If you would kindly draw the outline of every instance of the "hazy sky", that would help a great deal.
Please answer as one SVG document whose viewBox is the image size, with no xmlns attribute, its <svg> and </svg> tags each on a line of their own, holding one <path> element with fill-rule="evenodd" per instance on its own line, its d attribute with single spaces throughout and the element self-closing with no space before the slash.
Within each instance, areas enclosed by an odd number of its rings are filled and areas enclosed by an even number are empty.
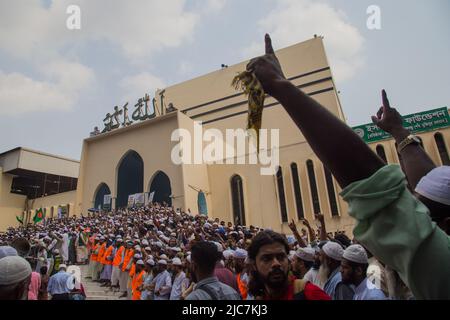
<svg viewBox="0 0 450 320">
<path fill-rule="evenodd" d="M 0 0 L 0 152 L 19 146 L 27 147 L 76 159 L 80 158 L 82 141 L 96 125 L 103 129 L 103 115 L 127 101 L 134 102 L 146 92 L 153 96 L 156 89 L 172 85 L 218 69 L 222 63 L 231 65 L 260 54 L 263 47 L 263 36 L 267 32 L 271 33 L 275 50 L 312 38 L 313 34 L 323 35 L 327 52 L 348 123 L 353 126 L 370 122 L 370 117 L 380 107 L 380 90 L 386 88 L 392 104 L 404 114 L 450 105 L 450 0 L 425 1 L 421 0 L 277 0 L 69 0 Z M 81 10 L 81 30 L 67 30 L 67 7 L 72 4 L 78 5 Z M 371 5 L 377 5 L 381 10 L 381 30 L 369 30 L 366 25 L 368 17 L 366 10 Z"/>
</svg>

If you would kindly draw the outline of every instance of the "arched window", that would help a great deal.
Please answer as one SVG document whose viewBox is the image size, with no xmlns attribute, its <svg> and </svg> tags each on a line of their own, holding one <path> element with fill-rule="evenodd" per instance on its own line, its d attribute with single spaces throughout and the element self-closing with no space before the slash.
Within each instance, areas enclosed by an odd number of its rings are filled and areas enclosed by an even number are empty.
<svg viewBox="0 0 450 320">
<path fill-rule="evenodd" d="M 329 200 L 332 216 L 339 216 L 339 211 L 336 199 L 336 195 L 334 186 L 333 179 L 331 172 L 324 166 L 323 165 L 325 175 L 327 188 Z"/>
<path fill-rule="evenodd" d="M 170 179 L 163 171 L 158 171 L 154 176 L 151 182 L 149 190 L 150 194 L 155 191 L 152 202 L 161 204 L 166 203 L 170 206 L 172 206 L 172 200 L 171 195 L 172 195 Z"/>
<path fill-rule="evenodd" d="M 234 175 L 231 179 L 231 193 L 232 197 L 233 217 L 235 225 L 246 225 L 245 217 L 244 198 L 242 178 L 238 175 Z"/>
<path fill-rule="evenodd" d="M 312 160 L 308 160 L 306 164 L 307 164 L 307 168 L 309 180 L 310 187 L 314 213 L 316 214 L 321 212 L 320 206 L 320 202 L 317 187 L 316 179 L 314 169 L 314 165 Z"/>
<path fill-rule="evenodd" d="M 94 208 L 99 209 L 103 209 L 105 205 L 104 202 L 104 196 L 106 195 L 110 195 L 111 193 L 110 189 L 107 184 L 103 183 L 98 186 L 94 199 Z M 109 206 L 107 207 L 110 207 L 110 203 Z"/>
<path fill-rule="evenodd" d="M 450 160 L 449 156 L 443 135 L 440 133 L 436 133 L 434 136 L 437 147 L 439 152 L 440 158 L 442 162 L 443 165 L 450 165 Z"/>
<path fill-rule="evenodd" d="M 117 191 L 116 208 L 123 208 L 127 207 L 128 203 L 128 199 L 129 195 L 143 192 L 143 179 L 144 165 L 143 161 L 141 157 L 137 152 L 133 151 L 129 151 L 119 164 L 118 170 L 117 187 Z"/>
<path fill-rule="evenodd" d="M 387 164 L 388 163 L 387 159 L 383 145 L 377 145 L 376 150 L 376 152 L 381 159 Z"/>
<path fill-rule="evenodd" d="M 297 210 L 297 215 L 298 219 L 303 219 L 304 217 L 304 212 L 303 208 L 301 191 L 299 177 L 298 168 L 296 163 L 292 163 L 291 166 L 291 171 L 293 182 L 294 193 Z"/>
<path fill-rule="evenodd" d="M 281 167 L 279 167 L 276 175 L 277 181 L 278 192 L 282 221 L 283 223 L 288 222 L 288 218 L 286 205 L 285 194 L 284 183 L 282 171 Z"/>
</svg>

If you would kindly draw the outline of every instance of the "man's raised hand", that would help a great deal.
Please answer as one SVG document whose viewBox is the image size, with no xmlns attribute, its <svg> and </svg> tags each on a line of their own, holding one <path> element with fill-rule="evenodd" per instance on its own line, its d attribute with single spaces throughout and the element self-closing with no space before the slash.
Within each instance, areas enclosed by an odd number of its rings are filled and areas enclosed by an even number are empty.
<svg viewBox="0 0 450 320">
<path fill-rule="evenodd" d="M 247 71 L 254 73 L 257 78 L 261 83 L 265 92 L 270 95 L 274 96 L 276 93 L 276 84 L 282 81 L 285 81 L 286 79 L 284 75 L 280 64 L 274 52 L 270 36 L 267 33 L 265 36 L 265 55 L 257 58 L 252 59 L 247 66 Z"/>
<path fill-rule="evenodd" d="M 378 111 L 376 116 L 372 116 L 372 120 L 374 124 L 375 124 L 381 129 L 395 136 L 399 132 L 404 130 L 402 117 L 398 111 L 390 106 L 390 103 L 385 90 L 382 90 L 382 102 L 383 104 Z"/>
</svg>

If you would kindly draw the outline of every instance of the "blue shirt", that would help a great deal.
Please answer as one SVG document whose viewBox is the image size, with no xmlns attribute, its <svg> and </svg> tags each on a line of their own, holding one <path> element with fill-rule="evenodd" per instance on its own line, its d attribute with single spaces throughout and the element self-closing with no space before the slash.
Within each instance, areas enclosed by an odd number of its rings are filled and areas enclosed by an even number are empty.
<svg viewBox="0 0 450 320">
<path fill-rule="evenodd" d="M 189 282 L 189 281 L 186 277 L 185 273 L 182 270 L 176 277 L 173 282 L 172 289 L 170 296 L 170 300 L 180 300 L 182 293 L 182 287 L 183 283 Z"/>
<path fill-rule="evenodd" d="M 383 292 L 379 289 L 370 281 L 366 278 L 355 288 L 355 293 L 353 299 L 354 300 L 386 300 L 386 298 Z"/>
<path fill-rule="evenodd" d="M 154 279 L 153 281 L 155 284 L 155 293 L 159 291 L 159 295 L 155 294 L 154 296 L 154 300 L 169 300 L 172 284 L 171 276 L 167 270 L 165 270 L 157 275 Z"/>
<path fill-rule="evenodd" d="M 340 269 L 338 266 L 330 275 L 327 281 L 324 286 L 324 290 L 329 296 L 333 298 L 335 295 L 336 286 L 342 281 L 340 270 Z"/>
<path fill-rule="evenodd" d="M 64 271 L 60 271 L 54 275 L 49 278 L 49 281 L 47 291 L 52 295 L 70 293 L 70 288 L 69 290 L 68 285 L 69 278 L 73 279 L 72 275 Z"/>
<path fill-rule="evenodd" d="M 141 294 L 141 300 L 153 300 L 153 295 L 151 291 L 147 290 L 143 290 Z M 144 279 L 143 286 L 147 286 L 151 284 L 154 278 L 152 273 L 150 272 L 151 273 L 147 273 Z"/>
</svg>

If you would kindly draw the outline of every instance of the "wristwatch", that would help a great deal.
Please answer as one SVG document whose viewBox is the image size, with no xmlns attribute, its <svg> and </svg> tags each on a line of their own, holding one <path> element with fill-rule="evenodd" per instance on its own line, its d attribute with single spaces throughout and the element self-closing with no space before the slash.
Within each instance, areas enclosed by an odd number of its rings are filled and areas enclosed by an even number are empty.
<svg viewBox="0 0 450 320">
<path fill-rule="evenodd" d="M 409 136 L 405 138 L 402 142 L 399 143 L 397 149 L 399 154 L 407 145 L 414 144 L 420 145 L 421 143 L 421 141 L 417 136 L 413 135 L 409 135 Z"/>
</svg>

